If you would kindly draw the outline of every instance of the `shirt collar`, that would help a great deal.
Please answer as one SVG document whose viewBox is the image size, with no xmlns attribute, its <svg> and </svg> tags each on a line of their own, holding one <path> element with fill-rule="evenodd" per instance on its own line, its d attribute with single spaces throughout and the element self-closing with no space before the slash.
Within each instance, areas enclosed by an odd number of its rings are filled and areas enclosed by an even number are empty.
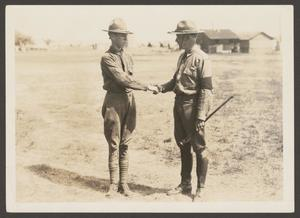
<svg viewBox="0 0 300 218">
<path fill-rule="evenodd" d="M 189 52 L 185 52 L 186 57 L 188 57 L 194 53 L 200 50 L 199 45 L 195 44 Z"/>
<path fill-rule="evenodd" d="M 118 54 L 122 54 L 124 50 L 124 49 L 117 50 L 115 47 L 111 46 L 110 46 L 109 50 L 111 53 Z"/>
</svg>

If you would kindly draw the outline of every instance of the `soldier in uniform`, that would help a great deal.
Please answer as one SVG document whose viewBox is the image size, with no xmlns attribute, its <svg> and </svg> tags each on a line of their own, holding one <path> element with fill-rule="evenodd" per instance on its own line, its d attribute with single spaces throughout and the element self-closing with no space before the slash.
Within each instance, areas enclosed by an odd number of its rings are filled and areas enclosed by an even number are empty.
<svg viewBox="0 0 300 218">
<path fill-rule="evenodd" d="M 207 54 L 204 53 L 196 43 L 198 31 L 194 23 L 190 21 L 180 21 L 175 31 L 169 32 L 177 34 L 176 41 L 181 49 L 185 50 L 180 56 L 177 63 L 177 69 L 172 79 L 168 82 L 162 85 L 158 85 L 159 91 L 163 93 L 174 91 L 176 95 L 174 109 L 173 113 L 174 117 L 174 132 L 176 142 L 180 149 L 181 155 L 181 181 L 178 186 L 167 193 L 168 195 L 179 194 L 179 193 L 191 195 L 192 186 L 191 183 L 191 172 L 193 159 L 191 149 L 195 152 L 196 160 L 197 188 L 194 197 L 199 199 L 201 190 L 204 186 L 207 172 L 208 160 L 204 152 L 206 145 L 204 135 L 204 122 L 212 104 L 212 75 L 210 61 Z M 182 143 L 188 136 L 192 136 L 189 141 L 182 145 Z"/>
<path fill-rule="evenodd" d="M 133 77 L 133 62 L 131 56 L 126 53 L 124 49 L 127 45 L 127 35 L 133 33 L 129 31 L 128 32 L 126 24 L 122 19 L 116 17 L 109 26 L 108 30 L 103 30 L 109 33 L 108 34 L 111 41 L 111 46 L 102 57 L 101 62 L 101 68 L 104 82 L 103 89 L 107 91 L 103 104 L 102 111 L 102 115 L 104 119 L 104 134 L 109 146 L 109 162 L 108 164 L 110 176 L 110 185 L 106 196 L 112 196 L 119 192 L 129 197 L 132 193 L 129 188 L 127 183 L 128 177 L 128 148 L 132 133 L 136 126 L 136 108 L 134 96 L 131 90 L 153 91 L 157 91 L 157 86 L 146 85 L 137 81 Z M 119 172 L 119 182 L 118 179 L 118 170 Z"/>
</svg>

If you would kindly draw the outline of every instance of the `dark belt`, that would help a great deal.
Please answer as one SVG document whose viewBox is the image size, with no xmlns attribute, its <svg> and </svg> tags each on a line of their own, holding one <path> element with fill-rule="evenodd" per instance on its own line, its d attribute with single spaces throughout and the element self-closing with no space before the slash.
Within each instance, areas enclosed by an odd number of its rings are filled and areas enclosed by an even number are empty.
<svg viewBox="0 0 300 218">
<path fill-rule="evenodd" d="M 180 94 L 187 95 L 196 95 L 198 92 L 198 90 L 194 89 L 185 89 L 183 86 L 183 89 L 179 87 L 175 86 L 174 90 L 173 90 L 176 94 L 177 95 L 182 95 Z"/>
<path fill-rule="evenodd" d="M 122 95 L 130 97 L 133 96 L 133 92 L 131 91 L 127 92 L 123 91 L 117 91 L 107 90 L 107 94 L 109 95 L 110 94 L 118 95 Z"/>
<path fill-rule="evenodd" d="M 177 95 L 176 93 L 175 100 L 183 101 L 196 100 L 197 100 L 198 93 L 197 95 L 197 93 L 192 95 L 188 95 L 183 93 L 178 93 Z"/>
</svg>

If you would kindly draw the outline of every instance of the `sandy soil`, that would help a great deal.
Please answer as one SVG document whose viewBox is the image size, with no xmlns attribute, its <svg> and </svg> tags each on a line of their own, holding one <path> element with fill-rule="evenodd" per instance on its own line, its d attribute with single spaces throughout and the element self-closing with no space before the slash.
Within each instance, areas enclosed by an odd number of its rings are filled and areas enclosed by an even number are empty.
<svg viewBox="0 0 300 218">
<path fill-rule="evenodd" d="M 100 112 L 105 93 L 102 89 L 102 80 L 99 62 L 102 51 L 76 51 L 60 52 L 50 51 L 38 52 L 16 53 L 16 143 L 17 202 L 84 202 L 112 201 L 105 197 L 109 177 L 107 164 L 108 148 L 103 133 L 103 121 Z M 202 200 L 207 201 L 270 201 L 282 200 L 282 151 L 283 147 L 282 136 L 282 82 L 281 58 L 279 54 L 268 54 L 246 55 L 212 55 L 215 93 L 214 106 L 219 104 L 232 94 L 236 97 L 207 123 L 208 154 L 210 162 L 206 188 Z M 174 97 L 173 93 L 155 96 L 145 92 L 135 92 L 138 112 L 137 126 L 130 150 L 130 187 L 137 195 L 129 199 L 119 195 L 118 199 L 146 201 L 192 201 L 188 196 L 166 196 L 165 192 L 179 183 L 180 178 L 179 151 L 174 142 L 172 112 Z M 151 83 L 164 82 L 172 77 L 178 53 L 145 49 L 131 51 L 134 55 L 136 75 L 138 80 Z M 195 170 L 193 168 L 193 187 L 196 185 Z"/>
</svg>

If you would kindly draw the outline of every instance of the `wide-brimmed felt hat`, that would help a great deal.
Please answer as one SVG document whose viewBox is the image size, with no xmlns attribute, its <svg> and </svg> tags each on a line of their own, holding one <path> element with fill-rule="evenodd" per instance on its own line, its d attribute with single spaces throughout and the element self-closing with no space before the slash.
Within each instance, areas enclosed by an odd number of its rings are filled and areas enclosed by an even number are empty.
<svg viewBox="0 0 300 218">
<path fill-rule="evenodd" d="M 176 29 L 174 31 L 170 31 L 167 33 L 174 34 L 196 34 L 202 32 L 198 30 L 195 24 L 191 21 L 187 20 L 182 20 L 184 21 L 180 21 L 177 25 Z"/>
<path fill-rule="evenodd" d="M 108 28 L 108 30 L 104 30 L 103 28 L 103 31 L 107 32 L 118 33 L 129 34 L 133 34 L 133 33 L 127 30 L 127 26 L 123 19 L 119 18 L 115 18 L 115 20 L 114 18 Z"/>
</svg>

